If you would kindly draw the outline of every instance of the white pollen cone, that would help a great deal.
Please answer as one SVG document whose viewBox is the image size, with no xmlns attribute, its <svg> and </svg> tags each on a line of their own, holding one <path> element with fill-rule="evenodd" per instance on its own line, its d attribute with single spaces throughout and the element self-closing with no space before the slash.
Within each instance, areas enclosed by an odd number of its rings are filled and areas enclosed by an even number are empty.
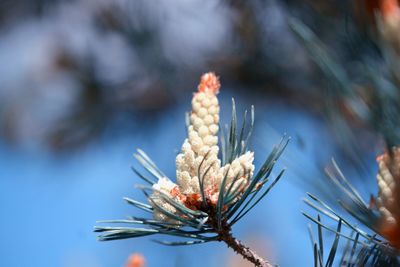
<svg viewBox="0 0 400 267">
<path fill-rule="evenodd" d="M 227 174 L 226 183 L 227 190 L 236 176 L 238 179 L 231 190 L 235 190 L 239 186 L 244 187 L 247 183 L 248 179 L 253 175 L 254 167 L 253 163 L 254 157 L 253 152 L 248 152 L 242 155 L 231 163 L 221 167 L 221 162 L 218 158 L 219 147 L 218 147 L 219 113 L 220 109 L 217 96 L 220 86 L 219 80 L 214 73 L 207 73 L 202 76 L 201 81 L 198 87 L 198 92 L 195 93 L 192 100 L 192 111 L 190 116 L 189 135 L 182 147 L 182 152 L 178 155 L 176 160 L 177 170 L 177 179 L 179 187 L 182 193 L 187 194 L 200 194 L 199 181 L 199 174 L 204 183 L 205 190 L 214 194 L 218 194 L 223 177 Z M 215 199 L 214 195 L 209 197 Z"/>
<path fill-rule="evenodd" d="M 150 196 L 151 200 L 150 202 L 154 208 L 154 212 L 153 217 L 158 220 L 163 221 L 174 223 L 178 223 L 176 221 L 171 219 L 165 214 L 159 211 L 158 206 L 173 214 L 177 213 L 176 209 L 172 205 L 168 203 L 162 198 L 162 194 L 163 194 L 175 200 L 179 201 L 178 197 L 172 193 L 177 187 L 177 185 L 164 176 L 163 178 L 159 179 L 157 183 L 152 186 L 154 190 L 152 195 Z"/>
<path fill-rule="evenodd" d="M 181 153 L 176 156 L 176 167 L 177 185 L 166 178 L 161 179 L 152 187 L 156 190 L 151 197 L 156 204 L 164 208 L 171 213 L 177 214 L 175 208 L 161 199 L 157 189 L 189 208 L 197 209 L 196 203 L 200 203 L 202 195 L 200 189 L 199 178 L 203 183 L 205 196 L 210 203 L 215 205 L 217 201 L 222 181 L 226 175 L 225 189 L 231 188 L 232 192 L 239 188 L 244 190 L 253 174 L 254 170 L 253 162 L 254 158 L 254 152 L 247 152 L 232 161 L 231 163 L 221 167 L 221 162 L 218 158 L 219 149 L 218 145 L 219 117 L 220 108 L 217 96 L 220 86 L 217 76 L 213 73 L 207 73 L 202 76 L 198 88 L 198 92 L 194 93 L 192 101 L 192 108 L 190 116 L 190 123 L 188 129 L 188 137 L 185 139 L 181 149 Z M 168 217 L 155 209 L 154 216 L 158 220 L 168 221 Z"/>
<path fill-rule="evenodd" d="M 220 106 L 216 95 L 219 89 L 219 82 L 217 77 L 212 73 L 203 74 L 199 87 L 199 91 L 194 94 L 192 101 L 192 110 L 190 116 L 190 124 L 188 130 L 189 133 L 182 146 L 182 152 L 176 157 L 177 176 L 177 180 L 182 193 L 187 194 L 200 193 L 199 182 L 199 176 L 204 179 L 204 184 L 206 187 L 216 182 L 218 171 L 220 168 L 220 161 L 218 158 L 219 147 L 218 146 L 219 114 Z"/>
<path fill-rule="evenodd" d="M 379 169 L 377 176 L 377 181 L 379 189 L 377 201 L 377 207 L 380 213 L 380 227 L 383 236 L 385 236 L 391 244 L 400 249 L 400 148 L 394 147 L 391 154 L 386 153 L 377 158 Z"/>
</svg>

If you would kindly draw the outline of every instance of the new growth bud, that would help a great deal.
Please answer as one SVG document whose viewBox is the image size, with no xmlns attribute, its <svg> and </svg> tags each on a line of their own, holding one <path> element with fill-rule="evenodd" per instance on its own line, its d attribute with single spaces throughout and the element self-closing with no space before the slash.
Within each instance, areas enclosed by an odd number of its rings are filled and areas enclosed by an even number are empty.
<svg viewBox="0 0 400 267">
<path fill-rule="evenodd" d="M 231 190 L 241 189 L 243 192 L 253 174 L 254 168 L 253 162 L 254 158 L 254 152 L 248 152 L 233 160 L 231 163 L 221 167 L 221 162 L 218 158 L 219 149 L 218 145 L 219 117 L 220 108 L 217 96 L 219 92 L 220 84 L 218 77 L 212 72 L 202 75 L 198 88 L 198 92 L 194 93 L 192 101 L 192 109 L 190 115 L 190 124 L 188 128 L 188 137 L 185 139 L 181 149 L 181 153 L 176 156 L 176 169 L 177 185 L 167 179 L 161 179 L 152 187 L 156 190 L 151 197 L 156 204 L 161 206 L 172 213 L 177 213 L 174 207 L 161 199 L 157 191 L 161 191 L 193 210 L 201 209 L 201 204 L 205 201 L 210 204 L 215 206 L 217 203 L 222 181 L 226 175 L 225 190 L 231 187 Z M 154 218 L 162 220 L 167 220 L 166 216 L 155 209 Z M 205 200 L 202 199 L 202 194 L 200 187 L 200 181 L 204 186 L 204 194 Z"/>
</svg>

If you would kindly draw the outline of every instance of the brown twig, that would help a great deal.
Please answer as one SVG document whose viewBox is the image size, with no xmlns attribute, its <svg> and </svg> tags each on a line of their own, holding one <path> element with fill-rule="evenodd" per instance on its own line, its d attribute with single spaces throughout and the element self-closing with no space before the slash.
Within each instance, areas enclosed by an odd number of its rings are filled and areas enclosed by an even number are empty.
<svg viewBox="0 0 400 267">
<path fill-rule="evenodd" d="M 242 243 L 234 237 L 232 235 L 230 231 L 222 231 L 219 237 L 219 241 L 223 241 L 224 242 L 237 253 L 239 254 L 245 259 L 253 263 L 255 266 L 260 267 L 271 267 L 275 265 L 273 265 L 258 255 L 251 249 Z"/>
<path fill-rule="evenodd" d="M 245 259 L 251 262 L 257 267 L 274 267 L 271 263 L 261 257 L 254 251 L 245 245 L 234 237 L 231 232 L 231 226 L 226 222 L 228 221 L 223 221 L 221 227 L 218 226 L 215 214 L 215 210 L 212 208 L 208 210 L 209 218 L 209 222 L 211 226 L 215 229 L 218 234 L 218 241 L 226 243 L 228 247 L 232 248 L 236 253 L 240 255 Z"/>
</svg>

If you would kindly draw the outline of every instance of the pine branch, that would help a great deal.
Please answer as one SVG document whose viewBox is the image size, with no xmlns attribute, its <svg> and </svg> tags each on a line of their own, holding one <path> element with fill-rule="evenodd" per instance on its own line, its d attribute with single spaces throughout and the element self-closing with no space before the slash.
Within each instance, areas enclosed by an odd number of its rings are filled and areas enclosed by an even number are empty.
<svg viewBox="0 0 400 267">
<path fill-rule="evenodd" d="M 183 143 L 181 152 L 176 158 L 177 172 L 177 184 L 170 180 L 142 150 L 138 150 L 134 156 L 146 171 L 146 176 L 137 170 L 133 169 L 138 176 L 151 186 L 137 186 L 145 195 L 150 205 L 134 200 L 125 198 L 128 203 L 140 209 L 153 214 L 153 219 L 133 217 L 127 220 L 114 220 L 107 223 L 131 224 L 127 227 L 96 227 L 95 231 L 101 233 L 98 240 L 105 241 L 140 237 L 154 235 L 166 235 L 182 238 L 174 242 L 154 240 L 158 243 L 171 246 L 181 246 L 201 244 L 213 241 L 225 242 L 232 249 L 257 267 L 269 267 L 274 266 L 258 255 L 251 249 L 232 236 L 232 227 L 253 209 L 270 191 L 277 183 L 283 175 L 284 169 L 269 183 L 274 166 L 286 147 L 290 139 L 286 134 L 279 144 L 275 146 L 259 169 L 255 171 L 253 152 L 248 151 L 248 142 L 254 126 L 254 107 L 251 108 L 250 121 L 246 120 L 246 111 L 242 125 L 238 127 L 235 104 L 232 100 L 232 118 L 225 135 L 221 135 L 221 147 L 217 146 L 218 136 L 219 108 L 217 96 L 220 84 L 214 73 L 208 73 L 202 76 L 200 85 L 192 100 L 192 111 L 187 125 L 188 137 Z M 218 158 L 218 151 L 221 151 L 223 166 Z M 135 224 L 148 227 L 131 227 Z"/>
</svg>

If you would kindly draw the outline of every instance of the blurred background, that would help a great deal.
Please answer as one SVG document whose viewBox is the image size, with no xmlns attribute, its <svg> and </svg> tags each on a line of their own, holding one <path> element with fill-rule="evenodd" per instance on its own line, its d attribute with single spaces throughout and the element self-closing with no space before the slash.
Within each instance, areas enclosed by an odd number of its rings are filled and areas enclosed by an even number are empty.
<svg viewBox="0 0 400 267">
<path fill-rule="evenodd" d="M 190 100 L 203 72 L 215 71 L 223 83 L 220 95 L 223 122 L 229 122 L 232 96 L 236 101 L 240 113 L 254 103 L 256 112 L 256 125 L 252 146 L 259 164 L 285 132 L 293 138 L 278 166 L 288 169 L 286 175 L 268 196 L 234 231 L 239 238 L 256 247 L 260 254 L 283 266 L 310 266 L 313 262 L 313 254 L 307 231 L 308 222 L 299 211 L 305 208 L 301 201 L 306 191 L 318 192 L 328 195 L 330 190 L 321 182 L 324 178 L 323 169 L 333 156 L 366 198 L 375 193 L 375 158 L 387 146 L 398 143 L 398 98 L 400 75 L 398 59 L 400 53 L 398 1 L 337 1 L 211 0 L 172 0 L 166 1 L 144 0 L 1 0 L 0 8 L 0 266 L 24 266 L 103 267 L 126 266 L 130 255 L 137 252 L 144 257 L 147 266 L 247 266 L 222 244 L 210 244 L 193 247 L 164 247 L 153 243 L 150 238 L 100 243 L 92 231 L 97 220 L 123 217 L 137 212 L 122 201 L 123 195 L 144 200 L 144 196 L 133 186 L 141 182 L 129 168 L 135 164 L 132 155 L 136 148 L 142 148 L 170 177 L 174 177 L 175 169 L 174 159 L 185 137 L 184 112 L 190 109 Z"/>
</svg>

